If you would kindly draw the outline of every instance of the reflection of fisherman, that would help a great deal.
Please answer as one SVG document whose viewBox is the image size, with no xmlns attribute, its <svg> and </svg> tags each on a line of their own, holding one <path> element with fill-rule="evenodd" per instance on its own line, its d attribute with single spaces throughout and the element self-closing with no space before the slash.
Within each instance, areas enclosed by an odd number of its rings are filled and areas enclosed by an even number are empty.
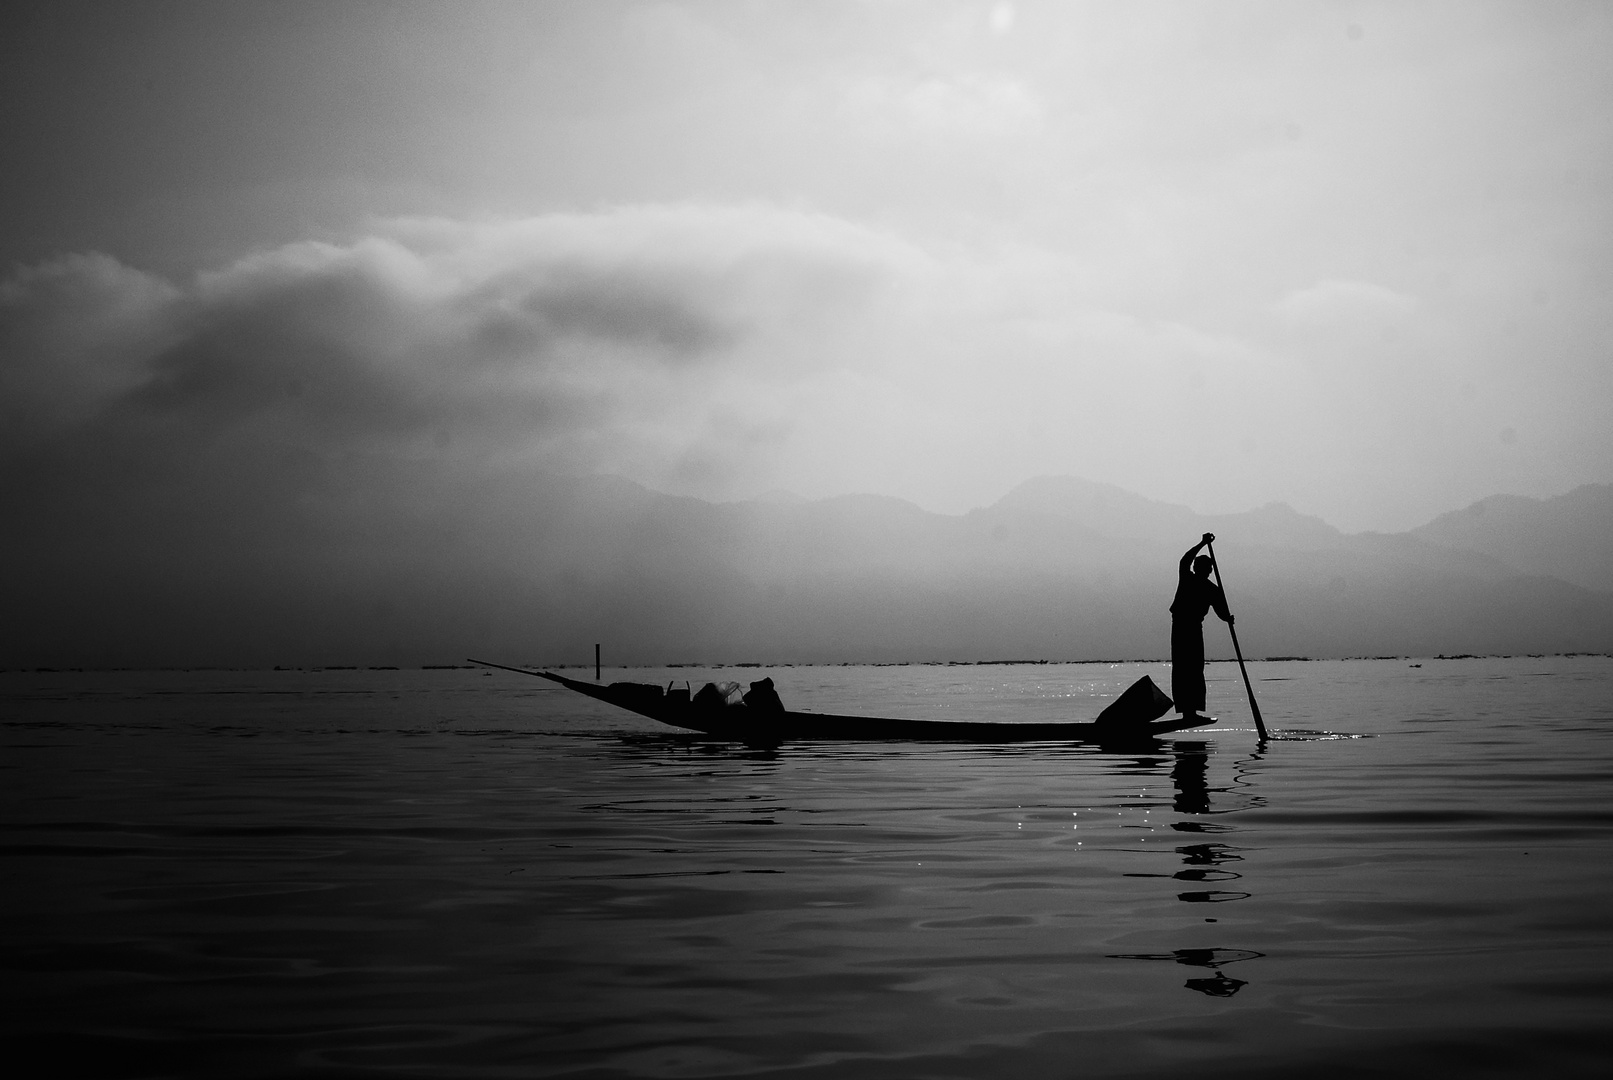
<svg viewBox="0 0 1613 1080">
<path fill-rule="evenodd" d="M 1172 673 L 1172 693 L 1178 711 L 1187 719 L 1201 717 L 1206 701 L 1202 621 L 1212 606 L 1222 621 L 1232 624 L 1234 620 L 1227 608 L 1222 589 L 1210 580 L 1212 558 L 1196 554 L 1214 540 L 1213 534 L 1205 533 L 1201 542 L 1186 552 L 1180 561 L 1178 589 L 1170 609 L 1173 616 L 1171 638 Z"/>
</svg>

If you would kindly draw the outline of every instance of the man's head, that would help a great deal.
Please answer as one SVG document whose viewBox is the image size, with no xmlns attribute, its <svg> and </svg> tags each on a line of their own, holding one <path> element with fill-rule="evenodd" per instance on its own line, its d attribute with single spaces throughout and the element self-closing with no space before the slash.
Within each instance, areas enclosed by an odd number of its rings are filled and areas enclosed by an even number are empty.
<svg viewBox="0 0 1613 1080">
<path fill-rule="evenodd" d="M 1210 557 L 1205 555 L 1198 555 L 1193 562 L 1193 570 L 1198 576 L 1207 578 L 1210 573 L 1212 565 L 1212 561 Z"/>
</svg>

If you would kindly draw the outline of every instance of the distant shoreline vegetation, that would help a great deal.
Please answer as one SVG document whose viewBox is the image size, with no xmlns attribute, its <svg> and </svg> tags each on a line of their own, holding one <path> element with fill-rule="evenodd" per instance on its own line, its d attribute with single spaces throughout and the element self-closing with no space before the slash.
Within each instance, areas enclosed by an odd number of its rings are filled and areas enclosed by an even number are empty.
<svg viewBox="0 0 1613 1080">
<path fill-rule="evenodd" d="M 601 670 L 642 670 L 648 668 L 705 670 L 858 667 L 882 668 L 918 666 L 959 667 L 1028 666 L 1081 666 L 1131 664 L 1171 664 L 1167 658 L 1125 658 L 1121 659 L 1061 660 L 1037 659 L 1008 660 L 852 661 L 828 662 L 696 662 L 603 664 Z M 124 672 L 272 672 L 289 673 L 489 670 L 476 664 L 367 665 L 328 664 L 324 665 L 274 665 L 270 667 L 51 667 L 47 666 L 0 668 L 0 674 L 78 674 Z M 1316 657 L 1283 655 L 1247 658 L 1250 663 L 1465 660 L 1575 658 L 1613 658 L 1613 653 L 1592 651 L 1525 653 L 1405 655 L 1364 655 L 1337 657 Z M 594 669 L 593 663 L 525 664 L 529 669 L 554 671 Z M 1208 658 L 1210 664 L 1235 664 L 1234 657 Z"/>
</svg>

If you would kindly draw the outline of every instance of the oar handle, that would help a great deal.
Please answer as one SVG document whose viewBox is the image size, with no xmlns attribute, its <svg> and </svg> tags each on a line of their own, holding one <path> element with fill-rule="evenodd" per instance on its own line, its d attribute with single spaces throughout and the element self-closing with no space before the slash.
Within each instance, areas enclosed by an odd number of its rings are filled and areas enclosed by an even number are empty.
<svg viewBox="0 0 1613 1080">
<path fill-rule="evenodd" d="M 1228 626 L 1235 652 L 1260 741 L 1267 741 L 1269 737 L 1258 706 L 1241 652 L 1234 623 L 1229 622 Z M 1211 560 L 1212 569 L 1215 573 L 1217 586 L 1221 589 L 1225 602 L 1225 590 L 1219 570 L 1219 565 L 1214 553 L 1212 541 L 1206 539 L 1205 544 Z"/>
</svg>

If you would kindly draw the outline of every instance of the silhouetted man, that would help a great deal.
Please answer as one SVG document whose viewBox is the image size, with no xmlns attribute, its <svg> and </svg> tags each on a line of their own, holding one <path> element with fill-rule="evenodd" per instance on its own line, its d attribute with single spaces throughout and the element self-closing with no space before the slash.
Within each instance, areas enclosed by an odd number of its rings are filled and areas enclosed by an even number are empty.
<svg viewBox="0 0 1613 1080">
<path fill-rule="evenodd" d="M 1171 650 L 1172 660 L 1172 693 L 1177 710 L 1187 719 L 1201 717 L 1206 703 L 1206 688 L 1203 670 L 1205 659 L 1201 621 L 1212 607 L 1223 621 L 1231 624 L 1234 620 L 1227 608 L 1222 590 L 1209 579 L 1212 566 L 1211 557 L 1197 553 L 1214 540 L 1213 534 L 1206 533 L 1200 542 L 1184 554 L 1179 563 L 1179 585 L 1170 609 L 1172 616 Z"/>
</svg>

